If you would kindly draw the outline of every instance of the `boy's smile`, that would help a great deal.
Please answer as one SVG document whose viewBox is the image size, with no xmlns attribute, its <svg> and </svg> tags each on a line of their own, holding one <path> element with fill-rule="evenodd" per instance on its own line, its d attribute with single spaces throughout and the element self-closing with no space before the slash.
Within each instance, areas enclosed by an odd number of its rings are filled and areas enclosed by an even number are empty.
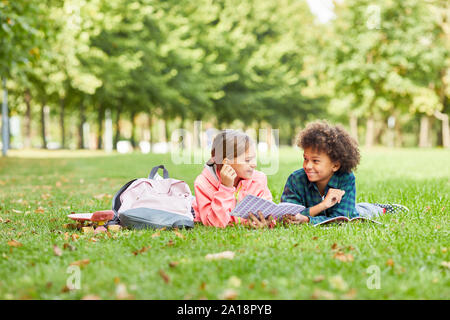
<svg viewBox="0 0 450 320">
<path fill-rule="evenodd" d="M 332 162 L 329 156 L 324 152 L 320 152 L 311 148 L 305 148 L 304 151 L 304 155 L 303 168 L 310 182 L 314 182 L 317 186 L 322 195 L 323 195 L 324 190 L 330 179 L 336 171 L 340 169 L 340 164 L 337 162 Z"/>
</svg>

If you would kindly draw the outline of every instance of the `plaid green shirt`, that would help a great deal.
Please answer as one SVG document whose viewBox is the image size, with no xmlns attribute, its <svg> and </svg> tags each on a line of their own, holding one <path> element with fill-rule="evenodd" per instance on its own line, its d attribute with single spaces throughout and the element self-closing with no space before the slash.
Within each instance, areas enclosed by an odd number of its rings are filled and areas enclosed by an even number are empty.
<svg viewBox="0 0 450 320">
<path fill-rule="evenodd" d="M 353 173 L 335 173 L 331 178 L 324 190 L 324 197 L 322 197 L 315 183 L 309 181 L 303 168 L 292 173 L 288 178 L 281 198 L 281 202 L 288 202 L 302 205 L 307 208 L 301 213 L 309 218 L 311 224 L 316 224 L 337 216 L 346 216 L 350 219 L 359 215 L 356 210 L 355 205 L 356 188 L 355 183 L 355 177 Z M 321 212 L 316 216 L 312 218 L 309 214 L 309 208 L 314 206 L 322 202 L 330 188 L 339 189 L 346 191 L 340 203 L 336 203 L 333 207 Z"/>
</svg>

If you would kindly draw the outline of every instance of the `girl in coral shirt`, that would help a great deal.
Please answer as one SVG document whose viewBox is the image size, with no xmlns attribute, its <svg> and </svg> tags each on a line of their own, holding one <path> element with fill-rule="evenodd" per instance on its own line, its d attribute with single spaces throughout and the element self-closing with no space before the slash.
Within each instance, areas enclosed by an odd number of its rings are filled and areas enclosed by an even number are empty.
<svg viewBox="0 0 450 320">
<path fill-rule="evenodd" d="M 249 219 L 230 216 L 230 212 L 235 208 L 236 204 L 249 194 L 263 198 L 267 200 L 272 200 L 272 196 L 267 184 L 267 178 L 265 174 L 256 170 L 256 154 L 254 144 L 250 137 L 245 133 L 233 130 L 223 130 L 215 138 L 212 145 L 211 158 L 206 164 L 202 172 L 194 181 L 195 199 L 192 204 L 195 214 L 195 221 L 208 226 L 223 227 L 234 224 L 241 224 L 257 228 L 271 226 L 274 222 L 271 217 L 265 219 L 259 211 L 257 217 L 251 213 Z"/>
</svg>

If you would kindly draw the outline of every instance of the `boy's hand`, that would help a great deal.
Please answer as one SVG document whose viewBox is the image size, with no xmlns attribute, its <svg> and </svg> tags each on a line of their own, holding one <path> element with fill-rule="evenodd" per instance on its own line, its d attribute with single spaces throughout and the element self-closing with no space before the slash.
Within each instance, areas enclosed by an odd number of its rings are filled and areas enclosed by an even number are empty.
<svg viewBox="0 0 450 320">
<path fill-rule="evenodd" d="M 232 187 L 234 186 L 234 182 L 237 175 L 235 171 L 228 163 L 228 159 L 226 157 L 223 161 L 223 165 L 220 172 L 221 182 L 224 185 L 228 187 Z"/>
<path fill-rule="evenodd" d="M 294 215 L 292 214 L 288 214 L 283 216 L 283 222 L 289 224 L 298 224 L 307 223 L 309 222 L 309 218 L 308 217 L 301 214 Z"/>
<path fill-rule="evenodd" d="M 337 203 L 340 203 L 343 196 L 344 196 L 345 192 L 344 190 L 338 189 L 331 189 L 333 188 L 329 189 L 325 198 L 322 202 L 322 203 L 325 207 L 325 209 L 327 209 L 333 206 Z"/>
<path fill-rule="evenodd" d="M 269 227 L 274 224 L 273 223 L 273 218 L 270 214 L 266 220 L 264 216 L 261 211 L 258 211 L 259 220 L 254 214 L 250 212 L 248 218 L 247 217 L 248 224 L 251 228 L 255 228 L 256 229 L 260 228 Z"/>
</svg>

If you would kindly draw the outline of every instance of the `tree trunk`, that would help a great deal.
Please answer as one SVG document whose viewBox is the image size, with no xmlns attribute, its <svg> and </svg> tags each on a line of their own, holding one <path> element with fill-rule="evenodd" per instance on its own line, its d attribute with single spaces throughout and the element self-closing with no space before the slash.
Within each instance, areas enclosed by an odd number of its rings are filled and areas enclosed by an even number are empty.
<svg viewBox="0 0 450 320">
<path fill-rule="evenodd" d="M 296 128 L 295 121 L 291 121 L 289 127 L 289 132 L 290 132 L 287 143 L 288 143 L 289 146 L 294 146 L 296 142 L 297 138 Z"/>
<path fill-rule="evenodd" d="M 84 101 L 81 101 L 80 106 L 79 122 L 78 129 L 78 138 L 79 136 L 78 147 L 80 149 L 85 149 L 84 141 L 84 137 L 83 126 L 86 120 L 85 109 Z"/>
<path fill-rule="evenodd" d="M 102 104 L 100 104 L 98 108 L 97 119 L 97 149 L 99 150 L 103 148 L 103 143 L 102 145 L 103 137 L 103 122 L 105 114 L 105 110 Z"/>
<path fill-rule="evenodd" d="M 446 114 L 436 111 L 434 115 L 435 117 L 441 121 L 442 121 L 442 130 L 441 128 L 442 134 L 442 146 L 445 148 L 450 148 L 450 135 L 449 120 L 449 116 Z"/>
<path fill-rule="evenodd" d="M 396 121 L 395 128 L 395 147 L 401 148 L 403 145 L 403 135 L 399 121 Z"/>
<path fill-rule="evenodd" d="M 256 139 L 257 145 L 260 143 L 260 136 L 261 124 L 261 120 L 258 120 L 257 123 L 256 131 L 256 135 L 257 141 Z"/>
<path fill-rule="evenodd" d="M 428 116 L 426 115 L 422 115 L 420 123 L 420 130 L 419 143 L 419 147 L 423 148 L 426 147 L 430 147 L 429 136 L 430 125 L 429 124 L 430 120 Z"/>
<path fill-rule="evenodd" d="M 131 128 L 131 135 L 130 142 L 132 146 L 133 149 L 136 148 L 136 134 L 135 136 L 136 128 L 136 124 L 135 120 L 136 116 L 136 112 L 134 111 L 132 111 L 130 116 Z"/>
<path fill-rule="evenodd" d="M 366 127 L 366 132 L 365 145 L 368 149 L 369 148 L 373 147 L 374 144 L 375 134 L 374 119 L 371 117 L 370 116 L 367 120 Z"/>
<path fill-rule="evenodd" d="M 151 148 L 153 148 L 154 141 L 153 126 L 153 117 L 150 110 L 149 109 L 148 118 L 148 123 L 150 134 L 150 140 Z"/>
<path fill-rule="evenodd" d="M 115 119 L 116 126 L 116 130 L 114 140 L 114 147 L 115 149 L 120 138 L 121 129 L 120 126 L 120 118 L 122 110 L 122 107 L 118 107 L 116 114 L 116 121 Z"/>
<path fill-rule="evenodd" d="M 65 131 L 65 98 L 60 98 L 60 121 L 61 139 L 61 146 L 64 150 L 66 148 Z"/>
<path fill-rule="evenodd" d="M 31 89 L 27 88 L 24 95 L 24 100 L 26 105 L 25 120 L 25 128 L 24 147 L 27 148 L 31 148 L 31 95 L 30 90 Z"/>
<path fill-rule="evenodd" d="M 164 119 L 165 136 L 165 140 L 168 144 L 169 143 L 171 135 L 170 136 L 169 121 L 166 117 L 166 119 Z"/>
<path fill-rule="evenodd" d="M 181 128 L 184 129 L 185 129 L 185 116 L 183 113 L 181 116 Z M 183 138 L 181 142 L 181 149 L 184 150 L 186 148 L 186 144 L 185 137 L 184 135 Z"/>
<path fill-rule="evenodd" d="M 7 156 L 7 152 L 9 148 L 9 139 L 10 135 L 9 132 L 9 119 L 8 114 L 9 116 L 8 107 L 8 93 L 6 85 L 6 77 L 3 77 L 2 82 L 3 95 L 2 108 L 2 156 Z"/>
<path fill-rule="evenodd" d="M 358 143 L 358 125 L 357 123 L 358 119 L 356 115 L 352 114 L 350 116 L 350 134 Z"/>
<path fill-rule="evenodd" d="M 45 109 L 46 101 L 45 98 L 42 102 L 41 107 L 41 128 L 42 144 L 42 148 L 47 149 L 46 129 L 45 116 Z"/>
</svg>

